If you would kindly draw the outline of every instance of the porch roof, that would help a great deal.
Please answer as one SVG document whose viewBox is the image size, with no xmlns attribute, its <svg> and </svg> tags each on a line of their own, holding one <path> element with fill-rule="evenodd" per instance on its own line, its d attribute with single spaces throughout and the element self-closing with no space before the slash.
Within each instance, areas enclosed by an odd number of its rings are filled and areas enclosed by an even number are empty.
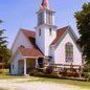
<svg viewBox="0 0 90 90">
<path fill-rule="evenodd" d="M 19 47 L 19 50 L 22 56 L 29 57 L 35 57 L 36 58 L 45 56 L 43 54 L 43 53 L 36 48 L 32 47 L 34 48 L 27 48 Z"/>
</svg>

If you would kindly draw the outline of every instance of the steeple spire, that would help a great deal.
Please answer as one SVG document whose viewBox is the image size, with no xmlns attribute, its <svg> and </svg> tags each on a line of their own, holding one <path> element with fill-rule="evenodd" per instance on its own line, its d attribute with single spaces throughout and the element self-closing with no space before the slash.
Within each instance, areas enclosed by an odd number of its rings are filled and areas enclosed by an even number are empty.
<svg viewBox="0 0 90 90">
<path fill-rule="evenodd" d="M 49 5 L 48 0 L 42 0 L 41 7 L 41 9 L 48 9 L 49 7 Z"/>
<path fill-rule="evenodd" d="M 54 26 L 54 17 L 55 11 L 51 10 L 49 7 L 49 0 L 42 0 L 42 2 L 40 6 L 41 6 L 38 12 L 37 13 L 38 21 L 37 25 L 39 26 L 45 24 Z"/>
</svg>

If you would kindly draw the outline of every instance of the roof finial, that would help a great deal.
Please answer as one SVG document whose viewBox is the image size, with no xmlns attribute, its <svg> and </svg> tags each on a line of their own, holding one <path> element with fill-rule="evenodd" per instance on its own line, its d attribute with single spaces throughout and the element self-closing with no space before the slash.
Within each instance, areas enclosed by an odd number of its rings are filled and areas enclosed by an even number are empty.
<svg viewBox="0 0 90 90">
<path fill-rule="evenodd" d="M 41 7 L 41 9 L 46 9 L 47 8 L 48 10 L 49 6 L 48 0 L 42 0 Z"/>
</svg>

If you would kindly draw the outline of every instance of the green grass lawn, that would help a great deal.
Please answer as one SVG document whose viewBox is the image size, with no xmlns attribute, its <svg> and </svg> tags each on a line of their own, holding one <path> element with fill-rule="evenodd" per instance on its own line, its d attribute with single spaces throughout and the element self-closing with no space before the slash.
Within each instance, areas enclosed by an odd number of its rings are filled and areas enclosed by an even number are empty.
<svg viewBox="0 0 90 90">
<path fill-rule="evenodd" d="M 29 79 L 27 82 L 45 82 L 46 83 L 46 82 L 50 82 L 50 83 L 67 84 L 67 85 L 74 85 L 77 86 L 81 88 L 81 90 L 90 90 L 90 82 L 86 82 L 87 81 L 67 80 L 68 79 L 46 78 L 46 77 L 32 77 L 32 76 L 28 77 Z M 19 78 L 26 78 L 24 76 L 10 76 L 10 75 L 0 75 L 0 79 L 19 79 Z M 0 90 L 2 90 L 1 88 Z M 26 82 L 26 81 L 25 81 Z"/>
<path fill-rule="evenodd" d="M 23 76 L 12 76 L 8 74 L 0 74 L 0 79 L 15 79 L 15 78 L 17 79 L 22 78 L 26 78 Z"/>
<path fill-rule="evenodd" d="M 21 78 L 25 78 L 22 76 L 11 76 L 9 73 L 9 69 L 2 69 L 4 70 L 0 69 L 0 73 L 1 71 L 0 75 L 0 79 L 10 79 Z"/>
<path fill-rule="evenodd" d="M 81 90 L 90 90 L 90 82 L 86 82 L 87 81 L 67 80 L 67 79 L 59 79 L 59 78 L 47 78 L 47 77 L 32 77 L 32 76 L 28 77 L 30 79 L 27 82 L 45 82 L 46 83 L 46 82 L 50 82 L 50 83 L 67 84 L 67 85 L 74 85 L 77 86 L 81 88 Z M 27 78 L 23 76 L 11 76 L 8 74 L 7 73 L 2 73 L 2 74 L 0 74 L 0 79 L 19 79 L 19 78 Z M 3 89 L 0 89 L 0 90 L 3 90 Z M 25 82 L 26 82 L 26 81 Z"/>
<path fill-rule="evenodd" d="M 77 86 L 81 88 L 81 90 L 90 90 L 90 82 L 83 81 L 71 80 L 63 79 L 51 78 L 47 78 L 43 77 L 45 78 L 41 77 L 37 77 L 38 78 L 39 79 L 34 80 L 36 79 L 33 79 L 34 78 L 37 78 L 35 77 L 31 77 L 32 79 L 30 79 L 29 82 L 49 82 L 61 84 L 65 84 Z"/>
<path fill-rule="evenodd" d="M 0 90 L 7 90 L 5 89 L 4 89 L 0 88 Z"/>
</svg>

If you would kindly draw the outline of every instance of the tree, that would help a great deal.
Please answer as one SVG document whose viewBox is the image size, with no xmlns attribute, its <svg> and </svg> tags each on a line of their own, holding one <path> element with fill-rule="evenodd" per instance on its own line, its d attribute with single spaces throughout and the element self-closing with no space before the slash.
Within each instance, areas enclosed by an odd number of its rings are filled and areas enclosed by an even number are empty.
<svg viewBox="0 0 90 90">
<path fill-rule="evenodd" d="M 3 36 L 5 30 L 4 29 L 0 29 L 0 57 L 1 61 L 0 59 L 1 63 L 4 63 L 6 66 L 8 64 L 10 56 L 10 51 L 7 47 L 7 43 L 8 43 L 5 36 Z M 0 20 L 0 25 L 2 22 L 2 20 Z"/>
<path fill-rule="evenodd" d="M 82 10 L 79 11 L 75 13 L 76 23 L 77 21 L 77 27 L 79 31 L 80 35 L 80 37 L 78 41 L 78 42 L 81 47 L 83 52 L 83 56 L 87 57 L 86 58 L 86 63 L 89 64 L 90 64 L 90 2 L 86 3 L 84 3 L 83 7 L 82 5 Z"/>
</svg>

